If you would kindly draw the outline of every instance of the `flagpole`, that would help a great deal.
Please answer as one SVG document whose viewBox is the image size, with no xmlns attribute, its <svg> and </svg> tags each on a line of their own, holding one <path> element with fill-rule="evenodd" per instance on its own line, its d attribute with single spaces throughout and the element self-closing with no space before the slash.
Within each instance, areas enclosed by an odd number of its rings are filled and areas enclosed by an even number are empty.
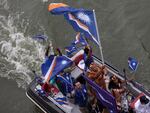
<svg viewBox="0 0 150 113">
<path fill-rule="evenodd" d="M 101 57 L 102 63 L 104 66 L 104 59 L 102 50 L 102 46 L 101 45 L 99 33 L 97 23 L 96 17 L 95 10 L 93 10 L 94 17 L 96 28 L 97 35 L 98 39 L 99 46 Z"/>
</svg>

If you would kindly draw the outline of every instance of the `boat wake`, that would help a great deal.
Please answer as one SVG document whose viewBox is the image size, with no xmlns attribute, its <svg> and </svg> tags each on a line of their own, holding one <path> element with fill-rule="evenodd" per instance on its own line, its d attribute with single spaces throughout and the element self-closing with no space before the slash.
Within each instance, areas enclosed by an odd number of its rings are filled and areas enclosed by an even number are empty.
<svg viewBox="0 0 150 113">
<path fill-rule="evenodd" d="M 8 16 L 4 15 L 0 15 L 0 57 L 0 68 L 1 74 L 0 72 L 0 77 L 5 77 L 9 79 L 12 79 L 16 81 L 18 85 L 18 87 L 26 88 L 27 84 L 29 84 L 34 76 L 32 73 L 32 70 L 39 70 L 40 72 L 39 66 L 43 60 L 44 56 L 44 50 L 45 46 L 42 44 L 45 42 L 41 43 L 40 43 L 32 39 L 31 36 L 25 35 L 26 28 L 29 26 L 29 23 L 22 19 L 20 22 L 20 15 L 23 13 L 17 13 L 15 14 L 9 14 Z M 18 26 L 18 22 L 19 22 L 20 26 L 23 26 L 23 29 L 20 30 L 15 24 L 16 21 Z M 4 6 L 8 9 L 8 6 L 6 6 L 6 2 Z"/>
</svg>

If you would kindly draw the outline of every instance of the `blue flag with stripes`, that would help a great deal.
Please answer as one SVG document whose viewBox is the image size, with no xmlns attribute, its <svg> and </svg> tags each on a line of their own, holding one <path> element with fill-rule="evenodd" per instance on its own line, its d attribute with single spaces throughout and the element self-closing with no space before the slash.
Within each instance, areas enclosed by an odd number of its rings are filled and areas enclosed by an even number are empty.
<svg viewBox="0 0 150 113">
<path fill-rule="evenodd" d="M 61 3 L 53 3 L 49 5 L 49 12 L 51 12 L 53 14 L 58 15 L 63 14 L 65 18 L 69 23 L 70 24 L 72 25 L 73 29 L 77 32 L 83 33 L 85 37 L 85 38 L 89 39 L 94 42 L 98 45 L 99 45 L 98 37 L 97 34 L 96 23 L 93 10 L 87 10 L 83 9 L 73 8 L 65 4 Z"/>
</svg>

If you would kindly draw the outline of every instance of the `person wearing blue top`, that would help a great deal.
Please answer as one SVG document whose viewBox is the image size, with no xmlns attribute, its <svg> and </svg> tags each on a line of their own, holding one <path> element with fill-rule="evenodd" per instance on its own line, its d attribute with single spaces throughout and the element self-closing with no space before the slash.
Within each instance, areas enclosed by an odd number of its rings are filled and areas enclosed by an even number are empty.
<svg viewBox="0 0 150 113">
<path fill-rule="evenodd" d="M 87 69 L 91 66 L 89 65 L 93 62 L 92 53 L 92 49 L 88 46 L 87 45 L 84 49 L 84 53 L 83 57 L 85 65 L 85 66 L 84 70 L 87 71 Z"/>
<path fill-rule="evenodd" d="M 63 94 L 65 96 L 69 96 L 67 95 L 71 94 L 71 92 L 73 89 L 73 84 L 72 80 L 73 80 L 71 76 L 71 73 L 67 72 L 63 72 L 65 73 L 60 73 L 60 74 L 56 76 L 56 83 L 59 89 Z"/>
<path fill-rule="evenodd" d="M 79 105 L 80 111 L 83 113 L 88 113 L 86 106 L 87 108 L 87 99 L 88 99 L 86 86 L 80 83 L 81 82 L 76 82 L 75 85 L 75 90 L 74 94 L 75 92 L 74 96 L 75 100 L 75 104 Z"/>
</svg>

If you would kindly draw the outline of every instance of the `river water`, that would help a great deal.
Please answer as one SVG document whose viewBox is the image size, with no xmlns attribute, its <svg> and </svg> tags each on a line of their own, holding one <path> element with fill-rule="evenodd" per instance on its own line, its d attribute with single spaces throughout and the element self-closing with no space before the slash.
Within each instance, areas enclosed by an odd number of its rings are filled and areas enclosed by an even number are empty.
<svg viewBox="0 0 150 113">
<path fill-rule="evenodd" d="M 138 59 L 139 63 L 139 66 L 135 75 L 134 74 L 134 79 L 142 84 L 145 88 L 150 89 L 150 81 L 149 77 L 150 73 L 150 43 L 149 45 L 150 37 L 149 39 L 150 33 L 150 0 L 75 0 L 59 0 L 61 1 L 55 0 L 0 0 L 0 113 L 40 113 L 41 111 L 30 102 L 25 95 L 25 91 L 28 85 L 34 77 L 32 70 L 36 70 L 40 75 L 40 65 L 43 61 L 45 48 L 49 42 L 52 42 L 54 48 L 56 47 L 63 48 L 68 45 L 71 40 L 75 38 L 75 33 L 69 24 L 68 25 L 62 16 L 54 16 L 49 13 L 47 9 L 49 3 L 54 2 L 62 2 L 66 3 L 71 6 L 80 8 L 95 9 L 97 18 L 101 41 L 103 49 L 104 59 L 111 64 L 117 68 L 121 71 L 126 67 L 129 77 L 132 76 L 128 69 L 127 62 L 128 57 L 132 56 Z M 33 36 L 39 34 L 43 34 L 49 37 L 47 42 L 40 42 L 32 39 Z M 99 50 L 97 47 L 93 47 L 95 55 L 99 56 Z"/>
</svg>

